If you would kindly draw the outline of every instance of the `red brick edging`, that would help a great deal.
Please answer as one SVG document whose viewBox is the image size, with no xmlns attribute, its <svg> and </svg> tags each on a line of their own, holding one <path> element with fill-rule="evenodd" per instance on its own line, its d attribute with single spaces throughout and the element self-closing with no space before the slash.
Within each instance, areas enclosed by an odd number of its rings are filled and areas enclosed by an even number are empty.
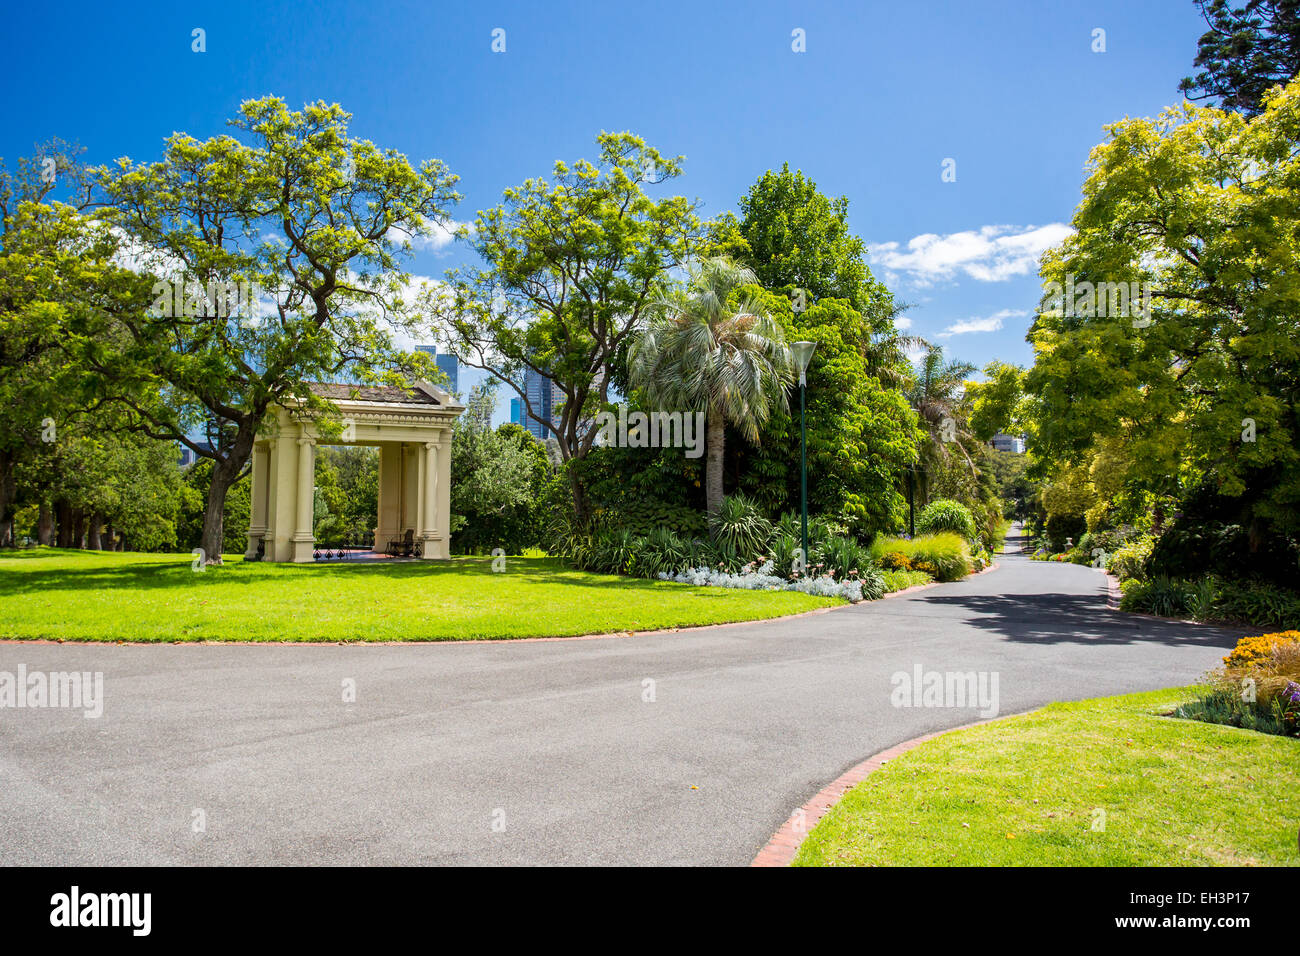
<svg viewBox="0 0 1300 956">
<path fill-rule="evenodd" d="M 750 867 L 785 867 L 790 865 L 807 835 L 816 824 L 847 792 L 889 761 L 929 741 L 949 733 L 979 726 L 1019 714 L 996 717 L 927 734 L 905 741 L 876 754 L 851 768 L 824 788 L 791 815 L 751 862 Z"/>
</svg>

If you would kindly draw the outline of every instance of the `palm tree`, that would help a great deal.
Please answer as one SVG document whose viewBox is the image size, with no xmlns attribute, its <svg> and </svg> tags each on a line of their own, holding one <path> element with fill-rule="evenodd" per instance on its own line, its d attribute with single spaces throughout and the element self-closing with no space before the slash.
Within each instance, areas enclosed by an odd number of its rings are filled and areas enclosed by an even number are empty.
<svg viewBox="0 0 1300 956">
<path fill-rule="evenodd" d="M 709 515 L 715 514 L 723 501 L 723 462 L 726 424 L 734 425 L 751 443 L 758 440 L 759 430 L 774 410 L 787 408 L 787 390 L 793 382 L 792 365 L 780 326 L 766 314 L 757 299 L 740 288 L 757 282 L 754 272 L 724 257 L 706 259 L 690 268 L 686 286 L 664 294 L 658 300 L 647 329 L 629 352 L 631 385 L 642 390 L 650 404 L 673 410 L 705 412 L 707 424 L 706 505 Z"/>
<path fill-rule="evenodd" d="M 909 354 L 932 347 L 930 343 L 920 336 L 899 334 L 893 322 L 903 314 L 915 306 L 911 303 L 891 302 L 886 313 L 889 319 L 888 332 L 873 333 L 866 338 L 862 350 L 868 372 L 886 388 L 902 388 L 910 381 L 909 370 L 912 364 Z"/>
<path fill-rule="evenodd" d="M 912 379 L 907 389 L 907 396 L 930 437 L 922 451 L 923 463 L 930 464 L 947 460 L 950 453 L 947 445 L 955 445 L 974 474 L 976 467 L 965 445 L 973 440 L 966 426 L 960 407 L 965 381 L 977 369 L 973 364 L 962 362 L 946 362 L 942 347 L 926 343 L 925 350 L 914 365 Z M 923 498 L 928 498 L 928 483 Z M 932 469 L 925 466 L 924 471 L 928 474 Z"/>
</svg>

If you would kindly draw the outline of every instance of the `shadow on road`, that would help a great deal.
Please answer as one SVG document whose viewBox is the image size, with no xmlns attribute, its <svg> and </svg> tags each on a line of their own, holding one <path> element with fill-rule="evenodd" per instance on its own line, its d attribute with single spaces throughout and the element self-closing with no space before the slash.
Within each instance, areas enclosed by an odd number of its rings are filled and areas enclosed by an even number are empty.
<svg viewBox="0 0 1300 956">
<path fill-rule="evenodd" d="M 1183 646 L 1188 645 L 1231 648 L 1246 630 L 1161 620 L 1136 616 L 1099 606 L 1098 596 L 1060 593 L 1042 593 L 1026 595 L 936 595 L 921 599 L 927 604 L 965 612 L 963 623 L 999 634 L 1011 641 L 1042 644 L 1068 643 L 1091 644 L 1126 644 L 1146 642 Z"/>
</svg>

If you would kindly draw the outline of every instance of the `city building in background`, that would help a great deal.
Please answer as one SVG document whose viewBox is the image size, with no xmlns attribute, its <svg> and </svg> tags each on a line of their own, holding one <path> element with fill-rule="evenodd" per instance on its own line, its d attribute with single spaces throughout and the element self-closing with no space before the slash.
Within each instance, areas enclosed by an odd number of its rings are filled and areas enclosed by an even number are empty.
<svg viewBox="0 0 1300 956">
<path fill-rule="evenodd" d="M 449 384 L 449 391 L 456 397 L 460 397 L 459 380 L 459 360 L 457 356 L 452 354 L 439 354 L 435 346 L 423 345 L 417 346 L 417 350 L 434 356 L 436 365 L 447 377 Z"/>
<path fill-rule="evenodd" d="M 525 376 L 525 389 L 527 404 L 518 398 L 512 399 L 511 410 L 511 420 L 522 426 L 544 443 L 551 434 L 543 424 L 543 420 L 558 425 L 560 408 L 564 400 L 564 395 L 555 382 L 529 367 Z"/>
<path fill-rule="evenodd" d="M 1010 452 L 1016 454 L 1021 454 L 1025 453 L 1025 442 L 1023 436 L 1013 436 L 1002 433 L 997 433 L 990 442 L 997 451 Z"/>
<path fill-rule="evenodd" d="M 178 443 L 179 453 L 178 464 L 182 469 L 190 467 L 197 461 L 200 456 L 196 454 L 194 450 L 186 445 Z M 201 447 L 206 451 L 213 451 L 215 446 L 209 441 L 205 440 L 195 439 L 195 443 Z"/>
</svg>

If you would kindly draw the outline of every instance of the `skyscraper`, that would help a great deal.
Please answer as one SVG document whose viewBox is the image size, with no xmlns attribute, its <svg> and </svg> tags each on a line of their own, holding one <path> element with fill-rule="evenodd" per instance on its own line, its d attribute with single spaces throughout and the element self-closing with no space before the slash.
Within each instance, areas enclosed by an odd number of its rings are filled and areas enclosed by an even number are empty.
<svg viewBox="0 0 1300 956">
<path fill-rule="evenodd" d="M 518 399 L 512 400 L 512 418 L 514 410 L 514 402 L 519 402 L 521 419 L 528 418 L 520 423 L 538 439 L 544 442 L 552 433 L 541 423 L 548 420 L 553 424 L 558 424 L 559 417 L 558 412 L 564 397 L 555 382 L 532 369 L 528 368 L 525 377 L 525 392 L 528 400 L 526 405 Z M 531 414 L 527 411 L 531 406 Z"/>
<path fill-rule="evenodd" d="M 454 395 L 459 395 L 459 358 L 453 354 L 438 354 L 436 346 L 428 345 L 416 346 L 417 350 L 434 356 L 436 365 L 447 377 L 449 391 Z"/>
<path fill-rule="evenodd" d="M 450 391 L 454 394 L 459 394 L 459 361 L 458 356 L 451 354 L 440 354 L 435 357 L 436 365 L 447 375 L 450 385 Z"/>
</svg>

